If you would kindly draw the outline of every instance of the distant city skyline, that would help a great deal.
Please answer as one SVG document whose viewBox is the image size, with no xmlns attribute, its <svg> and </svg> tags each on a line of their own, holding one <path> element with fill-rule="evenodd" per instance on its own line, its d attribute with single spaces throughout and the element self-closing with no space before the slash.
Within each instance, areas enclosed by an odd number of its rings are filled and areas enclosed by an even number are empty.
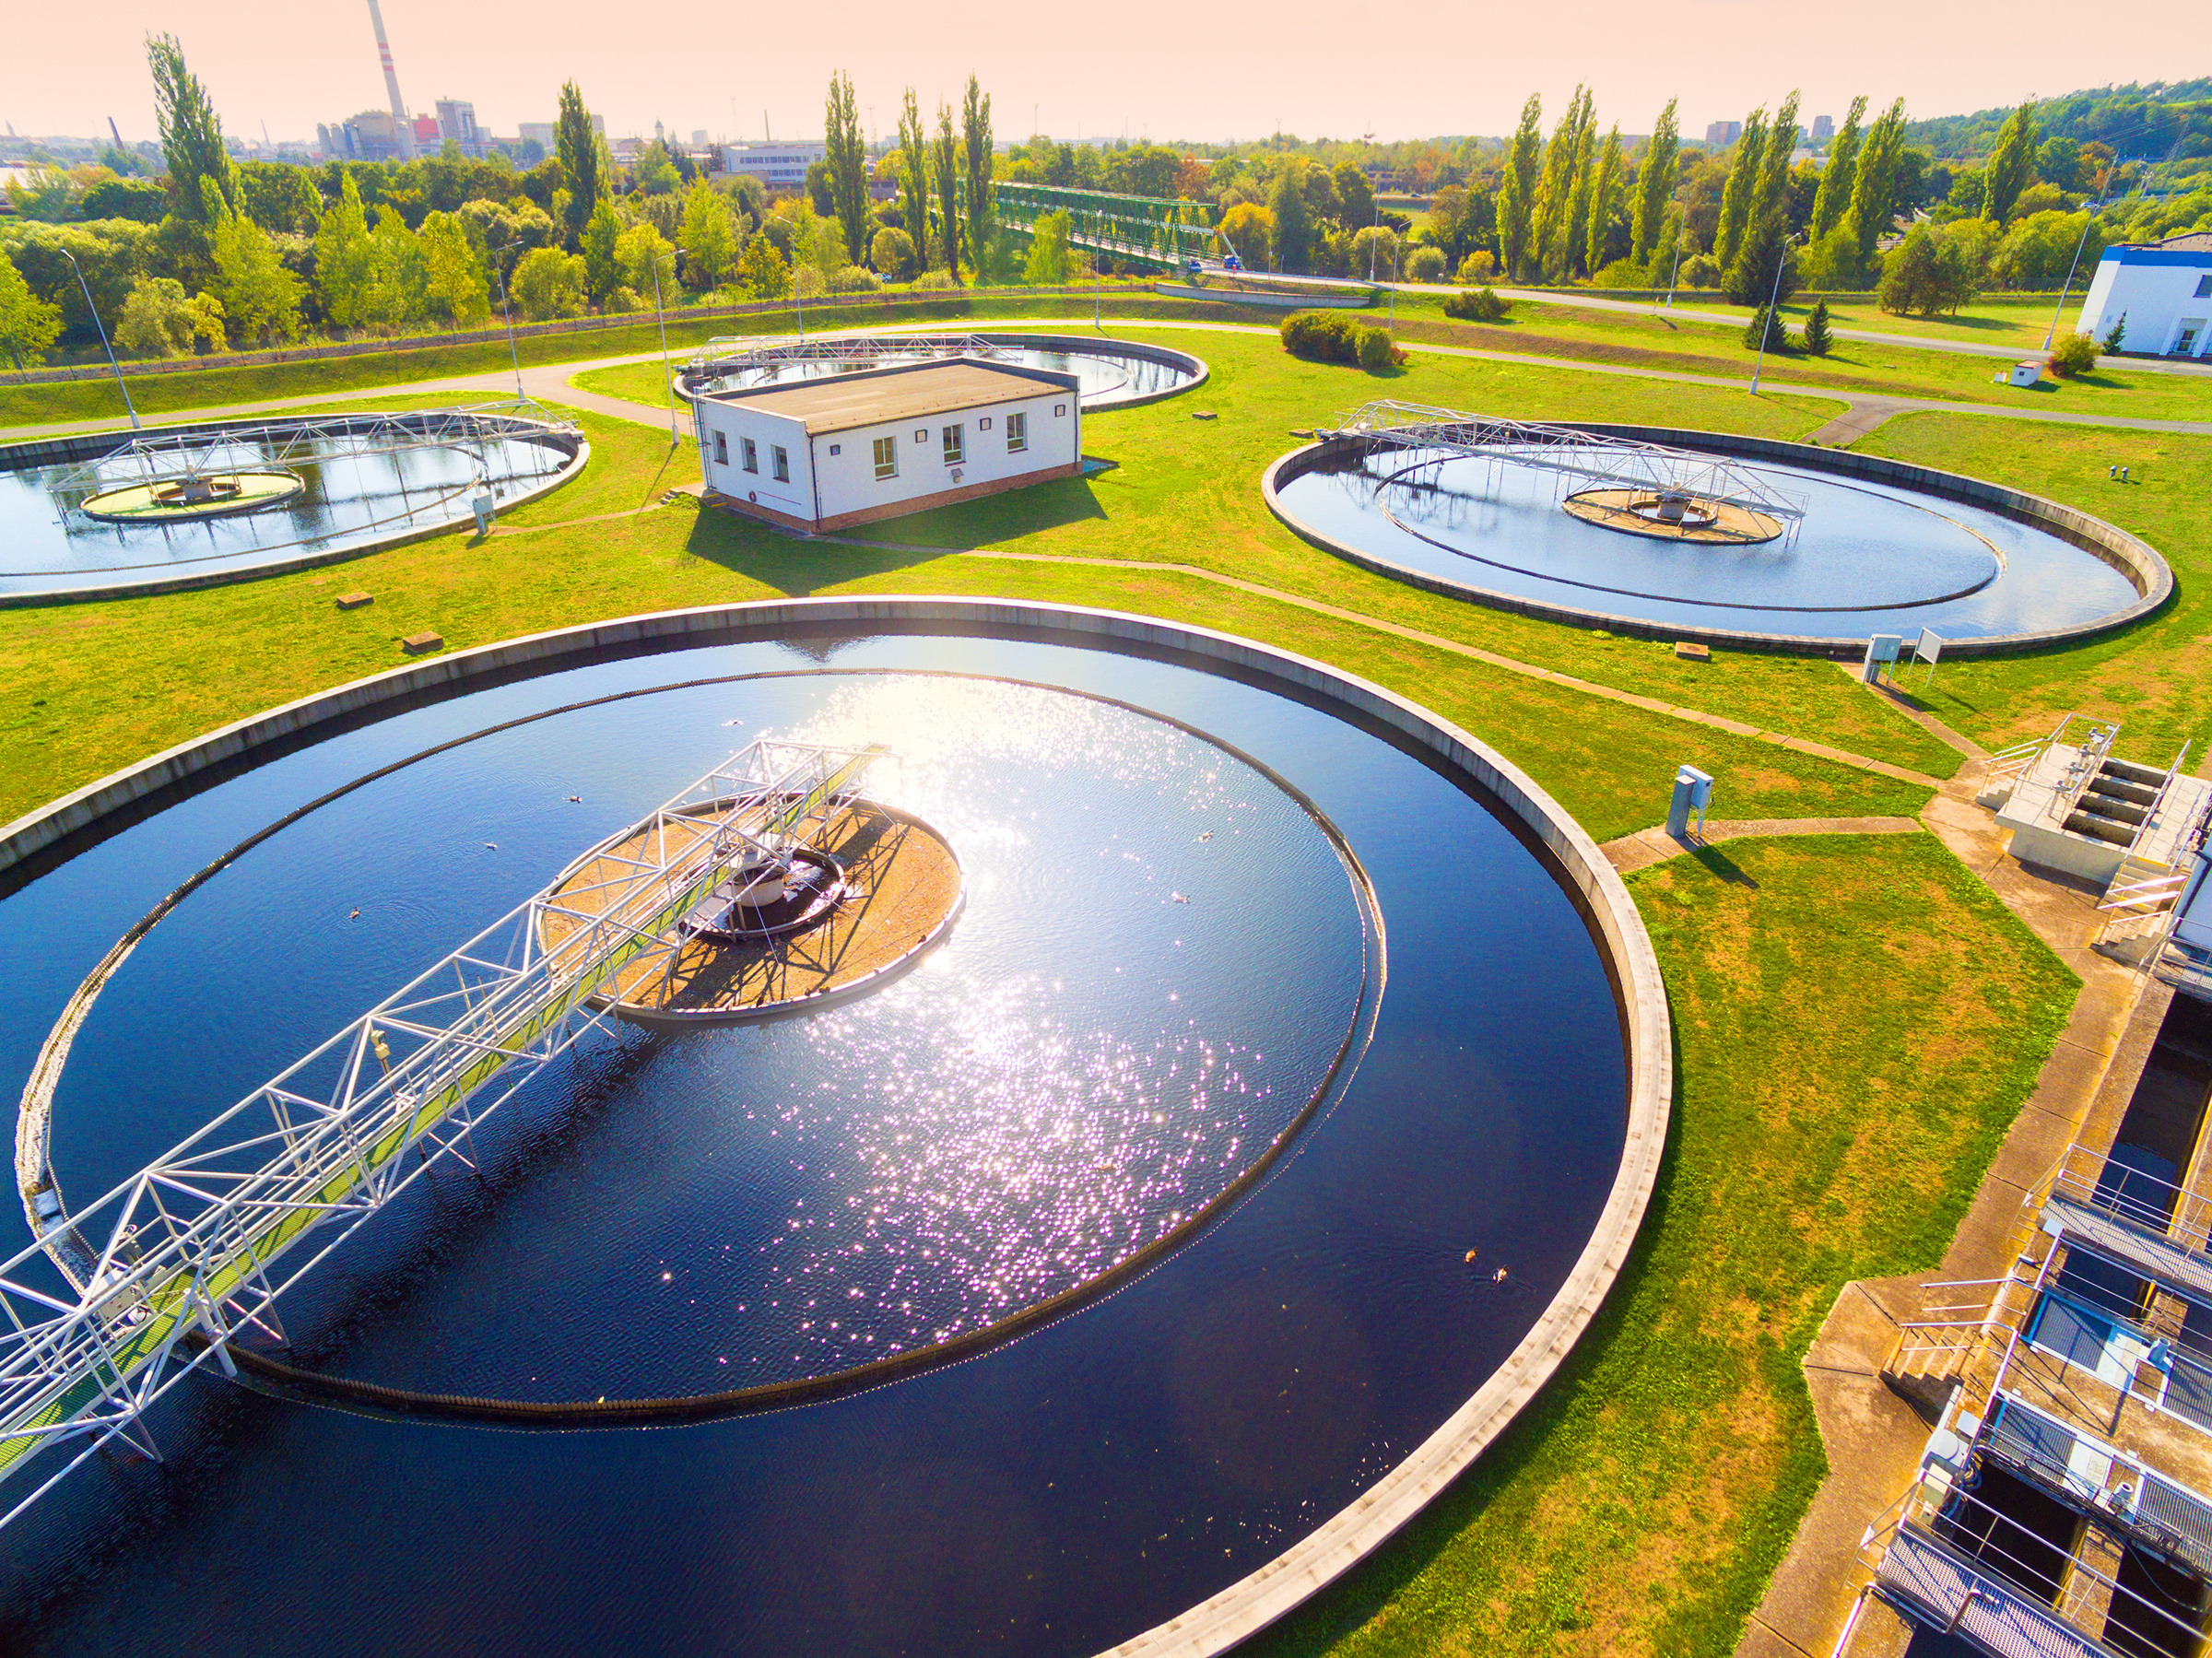
<svg viewBox="0 0 2212 1658">
<path fill-rule="evenodd" d="M 1112 9 L 1100 30 L 994 0 L 917 38 L 912 8 L 858 0 L 822 40 L 780 35 L 769 81 L 742 39 L 724 48 L 730 14 L 686 0 L 649 14 L 653 27 L 608 30 L 602 11 L 549 5 L 519 31 L 508 14 L 385 0 L 383 15 L 408 112 L 429 115 L 440 99 L 472 101 L 484 132 L 512 138 L 523 123 L 551 121 L 559 83 L 574 77 L 613 136 L 704 129 L 716 140 L 817 134 L 830 74 L 849 72 L 875 135 L 894 133 L 902 89 L 913 84 L 927 112 L 958 98 L 971 69 L 993 96 L 996 135 L 1216 141 L 1289 131 L 1304 136 L 1403 138 L 1510 131 L 1529 91 L 1541 92 L 1549 120 L 1580 77 L 1594 85 L 1600 122 L 1641 134 L 1672 95 L 1688 137 L 1801 87 L 1803 119 L 1842 113 L 1857 92 L 1879 105 L 1901 94 L 1915 118 L 1959 113 L 2110 83 L 2179 78 L 2212 71 L 2212 64 L 2173 64 L 2171 43 L 2202 36 L 2201 0 L 2149 0 L 2118 39 L 2079 39 L 2057 6 L 2004 6 L 1975 0 L 1944 13 L 1945 32 L 1971 50 L 1934 51 L 1925 7 L 1878 0 L 1822 37 L 1810 64 L 1805 29 L 1776 33 L 1743 0 L 1693 0 L 1665 12 L 1607 0 L 1563 33 L 1555 14 L 1454 7 L 1402 14 L 1350 51 L 1335 45 L 1345 14 L 1314 4 L 1201 9 L 1140 0 Z M 176 32 L 231 135 L 313 143 L 316 128 L 387 104 L 365 0 L 341 0 L 306 11 L 259 1 L 122 4 L 90 12 L 29 7 L 9 29 L 15 75 L 0 87 L 0 112 L 18 135 L 103 135 L 112 115 L 127 142 L 156 135 L 141 38 L 148 29 Z"/>
</svg>

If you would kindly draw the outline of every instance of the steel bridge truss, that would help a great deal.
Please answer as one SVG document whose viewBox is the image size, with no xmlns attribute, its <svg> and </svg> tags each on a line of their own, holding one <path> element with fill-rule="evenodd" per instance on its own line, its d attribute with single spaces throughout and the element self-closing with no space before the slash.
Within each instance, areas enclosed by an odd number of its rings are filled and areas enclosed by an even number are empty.
<svg viewBox="0 0 2212 1658">
<path fill-rule="evenodd" d="M 1215 253 L 1219 240 L 1211 220 L 1212 210 L 1203 204 L 1013 182 L 994 183 L 991 194 L 994 218 L 1005 228 L 1033 237 L 1037 220 L 1054 210 L 1069 214 L 1071 244 L 1135 263 L 1178 270 L 1189 260 Z"/>
<path fill-rule="evenodd" d="M 1695 500 L 1728 505 L 1775 520 L 1793 541 L 1806 512 L 1806 499 L 1779 488 L 1767 474 L 1724 457 L 1564 426 L 1518 421 L 1381 399 L 1361 406 L 1335 436 L 1362 441 L 1371 453 L 1387 449 L 1438 452 L 1437 460 L 1467 455 L 1491 464 L 1491 483 L 1506 464 L 1549 472 L 1563 483 L 1584 480 L 1591 486 L 1618 488 L 1656 495 L 1685 494 Z"/>
<path fill-rule="evenodd" d="M 265 424 L 228 424 L 136 436 L 104 453 L 59 474 L 49 486 L 55 494 L 110 489 L 130 483 L 158 484 L 186 481 L 240 469 L 236 451 L 241 447 L 258 451 L 251 464 L 285 468 L 308 462 L 473 446 L 481 460 L 488 443 L 513 435 L 513 423 L 520 419 L 569 433 L 574 425 L 532 400 L 519 399 L 461 408 L 276 419 Z"/>
<path fill-rule="evenodd" d="M 67 1440 L 79 1449 L 0 1516 L 4 1526 L 101 1446 L 123 1435 L 147 1455 L 159 1455 L 141 1418 L 161 1395 L 208 1361 L 235 1376 L 229 1346 L 252 1332 L 280 1341 L 276 1298 L 445 1156 L 473 1164 L 471 1131 L 608 1013 L 619 975 L 655 952 L 672 952 L 675 926 L 739 868 L 788 860 L 848 801 L 880 748 L 830 748 L 761 739 L 693 783 L 615 843 L 630 855 L 598 854 L 594 883 L 542 890 L 87 1209 L 70 1217 L 50 1184 L 29 1195 L 40 1240 L 0 1266 L 0 1479 L 19 1473 L 41 1449 Z"/>
</svg>

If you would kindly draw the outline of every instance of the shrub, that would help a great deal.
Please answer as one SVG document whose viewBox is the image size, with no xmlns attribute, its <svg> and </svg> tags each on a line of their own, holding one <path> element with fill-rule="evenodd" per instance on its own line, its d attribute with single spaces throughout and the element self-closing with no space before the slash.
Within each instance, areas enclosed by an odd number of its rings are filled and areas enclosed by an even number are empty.
<svg viewBox="0 0 2212 1658">
<path fill-rule="evenodd" d="M 861 266 L 847 265 L 828 279 L 828 291 L 836 294 L 848 294 L 877 291 L 882 283 L 876 274 Z"/>
<path fill-rule="evenodd" d="M 603 312 L 607 314 L 631 313 L 649 309 L 635 288 L 625 285 L 615 289 L 603 304 Z"/>
<path fill-rule="evenodd" d="M 1679 287 L 1693 289 L 1711 289 L 1719 287 L 1722 276 L 1721 267 L 1710 253 L 1700 253 L 1688 256 L 1682 262 L 1678 280 Z"/>
<path fill-rule="evenodd" d="M 2122 350 L 2125 335 L 2126 319 L 2124 312 L 2104 337 L 2101 349 L 2107 354 L 2115 354 Z"/>
<path fill-rule="evenodd" d="M 911 274 L 915 262 L 914 243 L 903 229 L 887 228 L 877 232 L 871 246 L 871 258 L 877 271 L 889 279 L 901 279 Z"/>
<path fill-rule="evenodd" d="M 1592 286 L 1602 288 L 1637 288 L 1646 285 L 1646 272 L 1634 260 L 1623 257 L 1604 265 L 1592 276 Z"/>
<path fill-rule="evenodd" d="M 1801 337 L 1802 347 L 1810 355 L 1825 357 L 1832 347 L 1833 341 L 1829 311 L 1825 300 L 1818 300 L 1815 304 L 1806 322 Z"/>
<path fill-rule="evenodd" d="M 1386 330 L 1362 322 L 1341 312 L 1297 312 L 1285 319 L 1280 331 L 1284 345 L 1292 354 L 1309 359 L 1353 364 L 1371 370 L 1389 366 L 1402 359 Z"/>
<path fill-rule="evenodd" d="M 2089 334 L 2078 330 L 2068 332 L 2060 337 L 2049 359 L 2049 366 L 2053 372 L 2063 377 L 2073 377 L 2090 372 L 2097 365 L 2100 350 L 2098 341 Z"/>
<path fill-rule="evenodd" d="M 511 280 L 511 294 L 527 321 L 542 321 L 579 315 L 583 308 L 585 286 L 585 262 L 579 256 L 565 254 L 549 247 L 533 250 L 519 264 Z"/>
<path fill-rule="evenodd" d="M 1446 315 L 1453 319 L 1492 323 L 1504 319 L 1510 312 L 1510 303 L 1498 296 L 1494 288 L 1487 286 L 1480 288 L 1456 292 L 1446 299 L 1443 309 Z"/>
<path fill-rule="evenodd" d="M 1493 254 L 1488 250 L 1479 250 L 1467 254 L 1462 261 L 1455 275 L 1457 281 L 1467 285 L 1487 284 L 1496 276 L 1497 263 Z"/>
<path fill-rule="evenodd" d="M 948 273 L 939 269 L 924 273 L 914 280 L 912 288 L 919 290 L 952 290 L 960 287 Z"/>
<path fill-rule="evenodd" d="M 826 298 L 829 292 L 829 285 L 819 270 L 811 265 L 798 266 L 794 273 L 794 285 L 796 298 L 802 301 Z"/>
<path fill-rule="evenodd" d="M 1422 247 L 1415 250 L 1406 257 L 1404 273 L 1408 280 L 1422 283 L 1440 282 L 1442 278 L 1445 266 L 1445 257 L 1441 250 L 1431 247 Z"/>
</svg>

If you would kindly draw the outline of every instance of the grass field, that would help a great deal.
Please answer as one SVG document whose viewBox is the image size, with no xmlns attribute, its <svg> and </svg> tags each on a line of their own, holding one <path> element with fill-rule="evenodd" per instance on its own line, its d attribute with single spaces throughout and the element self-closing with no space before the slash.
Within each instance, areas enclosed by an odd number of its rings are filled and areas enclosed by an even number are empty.
<svg viewBox="0 0 2212 1658">
<path fill-rule="evenodd" d="M 1348 567 L 1282 529 L 1258 500 L 1258 473 L 1308 428 L 1379 394 L 1517 415 L 1642 420 L 1797 437 L 1830 417 L 1835 402 L 1431 355 L 1382 375 L 1296 362 L 1260 335 L 1147 332 L 1206 357 L 1215 375 L 1195 395 L 1087 419 L 1086 448 L 1116 470 L 901 521 L 850 543 L 798 542 L 661 494 L 696 476 L 697 458 L 650 426 L 584 414 L 594 460 L 577 482 L 509 516 L 488 540 L 456 534 L 300 575 L 128 602 L 0 611 L 0 820 L 222 722 L 401 663 L 399 638 L 429 628 L 456 648 L 633 612 L 793 594 L 964 593 L 1109 606 L 1220 629 L 1341 664 L 1460 722 L 1525 768 L 1601 841 L 1655 822 L 1679 762 L 1717 775 L 1717 817 L 1913 814 L 1926 790 L 1470 658 L 1469 648 L 1948 777 L 1959 758 L 1825 662 L 1730 654 L 1693 666 L 1657 645 L 1553 626 L 1420 593 Z M 1253 1649 L 1269 1653 L 1723 1653 L 1730 1649 L 1820 1478 L 1824 1463 L 1796 1362 L 1843 1281 L 1934 1263 L 2065 1017 L 2077 982 L 1932 836 L 1737 841 L 1630 878 L 1666 973 L 1678 1053 L 1676 1118 L 1651 1217 L 1625 1276 L 1569 1365 L 1492 1452 L 1386 1552 Z M 1993 745 L 2074 706 L 2128 711 L 2124 749 L 2206 725 L 2194 536 L 2212 441 L 1933 415 L 1892 421 L 1866 448 L 2034 488 L 2134 528 L 2174 559 L 2183 594 L 2164 617 L 2105 644 L 1999 663 L 1944 664 L 1928 700 L 1939 716 Z M 585 374 L 591 389 L 658 404 L 658 363 Z M 2107 485 L 2104 466 L 2132 457 L 2136 484 Z M 341 614 L 332 597 L 356 587 L 376 603 Z"/>
<path fill-rule="evenodd" d="M 1845 1282 L 1934 1265 L 2065 1021 L 2079 982 L 1931 837 L 1742 841 L 1630 877 L 1665 970 L 1680 1050 L 1670 1156 L 1635 1253 L 1595 1323 L 1555 1381 L 1475 1468 L 1378 1557 L 1249 1650 L 1271 1658 L 1397 1654 L 1726 1654 L 1826 1470 L 1798 1359 Z"/>
</svg>

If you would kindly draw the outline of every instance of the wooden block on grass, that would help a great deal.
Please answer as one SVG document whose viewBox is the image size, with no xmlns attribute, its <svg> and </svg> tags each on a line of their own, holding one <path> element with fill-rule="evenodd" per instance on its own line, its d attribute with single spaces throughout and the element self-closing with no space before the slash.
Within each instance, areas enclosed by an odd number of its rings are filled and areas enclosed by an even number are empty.
<svg viewBox="0 0 2212 1658">
<path fill-rule="evenodd" d="M 336 606 L 342 610 L 350 610 L 359 608 L 372 603 L 372 595 L 365 592 L 355 591 L 340 594 L 335 600 Z"/>
<path fill-rule="evenodd" d="M 402 641 L 403 650 L 411 656 L 442 649 L 444 641 L 440 634 L 425 630 L 407 637 Z"/>
<path fill-rule="evenodd" d="M 1705 644 L 1684 641 L 1677 642 L 1674 653 L 1677 659 L 1697 662 L 1709 662 L 1711 658 L 1711 650 Z"/>
</svg>

